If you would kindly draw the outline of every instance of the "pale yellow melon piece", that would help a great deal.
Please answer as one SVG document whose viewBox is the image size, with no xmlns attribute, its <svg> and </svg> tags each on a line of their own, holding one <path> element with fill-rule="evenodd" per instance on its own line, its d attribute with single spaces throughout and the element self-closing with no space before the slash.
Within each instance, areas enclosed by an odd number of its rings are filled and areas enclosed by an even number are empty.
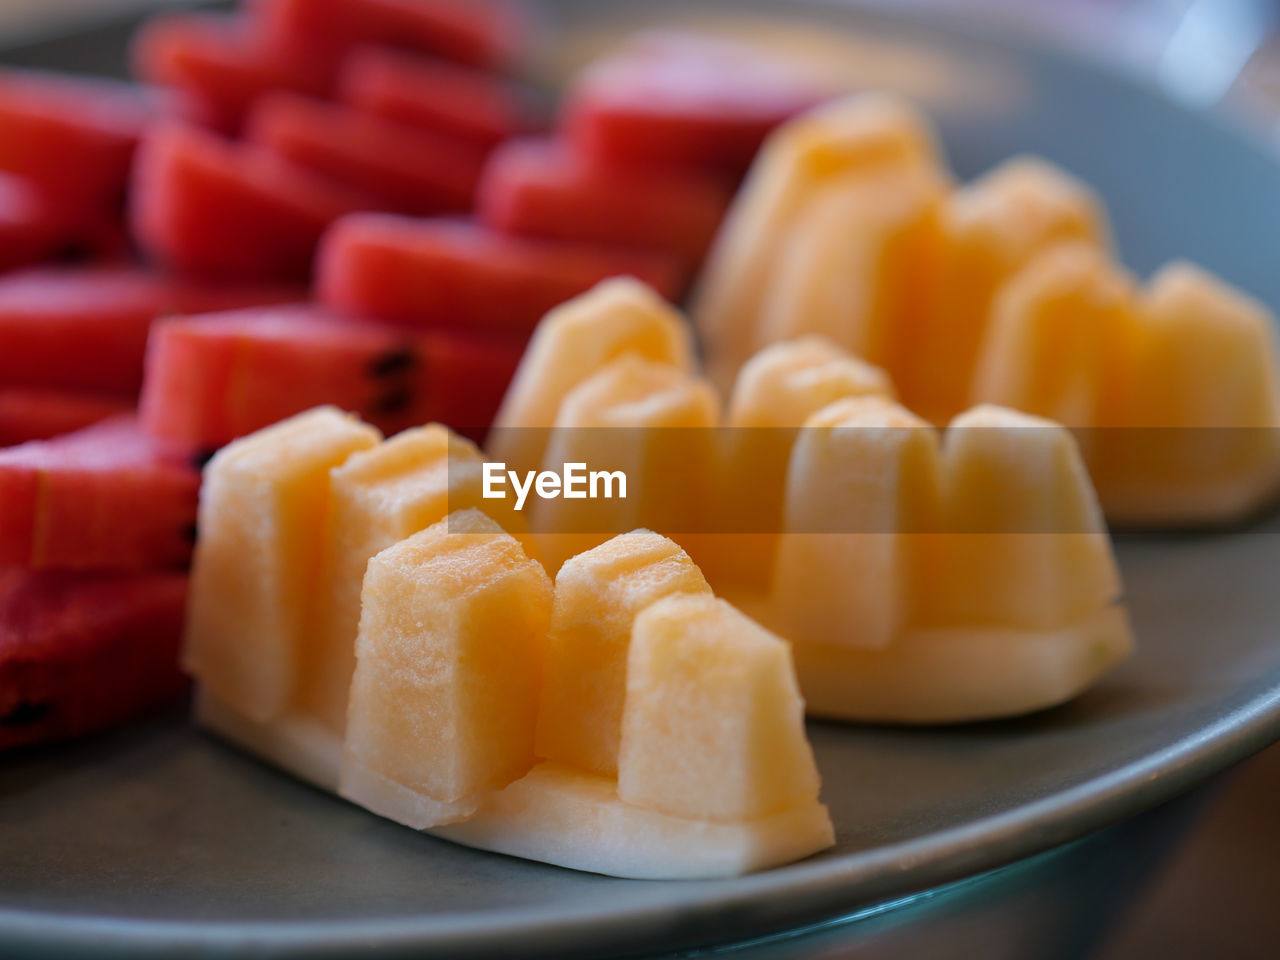
<svg viewBox="0 0 1280 960">
<path fill-rule="evenodd" d="M 565 303 L 548 313 L 537 327 L 494 422 L 487 446 L 493 459 L 506 462 L 511 469 L 534 470 L 540 468 L 547 438 L 545 431 L 553 426 L 563 400 L 574 388 L 613 360 L 629 354 L 691 372 L 695 363 L 691 331 L 680 313 L 644 284 L 632 278 L 607 279 L 588 292 Z"/>
<path fill-rule="evenodd" d="M 518 535 L 523 529 L 523 520 L 506 501 L 482 498 L 481 473 L 482 456 L 475 445 L 441 425 L 433 424 L 404 431 L 374 448 L 357 453 L 330 473 L 330 501 L 322 573 L 310 607 L 310 616 L 303 643 L 299 706 L 340 736 L 345 728 L 347 699 L 355 661 L 354 648 L 359 623 L 361 586 L 369 559 L 387 547 L 443 519 L 450 512 L 475 507 L 492 516 L 506 531 Z"/>
<path fill-rule="evenodd" d="M 647 526 L 675 535 L 702 529 L 713 477 L 715 432 L 719 419 L 719 398 L 707 383 L 675 366 L 647 361 L 631 354 L 614 361 L 575 388 L 565 399 L 548 442 L 543 468 L 560 474 L 567 463 L 584 463 L 586 471 L 622 472 L 626 479 L 626 497 L 606 498 L 600 486 L 597 497 L 541 499 L 531 494 L 526 506 L 544 564 L 554 573 L 567 558 L 599 544 L 615 534 Z"/>
<path fill-rule="evenodd" d="M 804 705 L 796 683 L 789 645 L 726 603 L 710 595 L 671 595 L 642 611 L 633 625 L 618 765 L 618 797 L 629 803 L 675 816 L 726 822 L 753 820 L 817 801 L 820 781 L 804 728 Z"/>
<path fill-rule="evenodd" d="M 797 215 L 785 243 L 780 248 L 763 294 L 754 349 L 807 333 L 819 333 L 898 377 L 915 354 L 935 287 L 942 242 L 940 211 L 949 185 L 940 171 L 924 166 L 905 167 L 835 179 L 816 189 Z"/>
<path fill-rule="evenodd" d="M 1126 381 L 1129 388 L 1119 410 L 1102 425 L 1123 429 L 1103 431 L 1112 441 L 1096 465 L 1096 478 L 1107 515 L 1123 523 L 1220 523 L 1245 519 L 1280 491 L 1280 401 L 1277 397 L 1277 355 L 1273 317 L 1264 306 L 1189 263 L 1173 263 L 1158 273 L 1140 301 L 1138 332 Z"/>
<path fill-rule="evenodd" d="M 770 136 L 758 156 L 714 246 L 698 290 L 694 315 L 715 383 L 727 387 L 739 366 L 748 358 L 758 340 L 759 309 L 782 248 L 789 241 L 792 226 L 820 187 L 834 179 L 847 179 L 857 174 L 914 165 L 939 166 L 939 155 L 935 135 L 927 119 L 905 101 L 881 94 L 863 94 L 821 106 L 786 124 Z"/>
<path fill-rule="evenodd" d="M 518 541 L 479 510 L 460 511 L 385 550 L 370 560 L 364 581 L 355 673 L 352 681 L 340 793 L 375 812 L 419 829 L 468 814 L 487 792 L 502 787 L 525 774 L 534 763 L 533 736 L 546 634 L 551 617 L 552 585 L 541 565 L 527 557 Z"/>
<path fill-rule="evenodd" d="M 1123 606 L 1111 605 L 1076 622 L 1049 629 L 986 626 L 908 629 L 881 651 L 834 645 L 797 644 L 794 649 L 798 677 L 810 715 L 857 721 L 920 724 L 938 724 L 1016 716 L 1062 703 L 1080 694 L 1131 653 L 1134 639 Z"/>
<path fill-rule="evenodd" d="M 954 419 L 946 434 L 943 456 L 944 537 L 940 539 L 939 573 L 932 591 L 917 604 L 915 622 L 938 626 L 989 625 L 1053 630 L 1082 621 L 1117 601 L 1123 591 L 1098 501 L 1072 435 L 1057 423 L 990 406 L 976 408 Z"/>
<path fill-rule="evenodd" d="M 984 338 L 995 294 L 1005 281 L 1043 251 L 1062 242 L 1084 242 L 1109 249 L 1109 229 L 1104 208 L 1089 186 L 1040 159 L 1023 157 L 1009 160 L 983 177 L 954 191 L 943 209 L 944 253 L 933 311 L 918 341 L 910 368 L 896 382 L 906 404 L 934 422 L 943 423 L 968 406 L 974 366 Z"/>
<path fill-rule="evenodd" d="M 798 860 L 834 844 L 834 833 L 826 808 L 815 800 L 759 819 L 730 823 L 676 817 L 632 805 L 618 798 L 613 778 L 594 775 L 558 763 L 540 763 L 526 777 L 491 795 L 475 814 L 467 820 L 432 829 L 431 833 L 465 845 L 595 873 L 639 879 L 689 879 L 734 876 Z"/>
<path fill-rule="evenodd" d="M 794 446 L 788 476 L 782 535 L 778 549 L 768 624 L 795 643 L 818 643 L 877 649 L 889 645 L 906 622 L 920 588 L 918 577 L 928 567 L 921 550 L 930 542 L 929 532 L 937 530 L 939 503 L 939 453 L 936 433 L 932 427 L 888 399 L 863 397 L 836 402 L 808 419 Z"/>
<path fill-rule="evenodd" d="M 650 531 L 634 531 L 614 538 L 565 562 L 557 576 L 542 701 L 537 724 L 537 755 L 611 777 L 616 775 L 626 688 L 626 674 L 633 620 L 647 606 L 671 594 L 694 593 L 711 594 L 705 579 L 688 555 L 672 540 Z"/>
<path fill-rule="evenodd" d="M 781 516 L 787 466 L 797 431 L 812 414 L 836 400 L 859 396 L 894 396 L 893 386 L 887 373 L 857 358 L 825 337 L 809 335 L 771 345 L 757 353 L 743 366 L 736 379 L 719 445 L 718 475 L 712 507 L 717 513 L 716 534 L 700 538 L 695 558 L 718 593 L 765 589 L 771 575 Z"/>
<path fill-rule="evenodd" d="M 991 320 L 975 371 L 972 393 L 973 403 L 989 403 L 1013 408 L 1075 427 L 1094 426 L 1111 404 L 1125 377 L 1117 367 L 1117 342 L 1128 336 L 1135 322 L 1133 285 L 1127 273 L 1111 264 L 1103 251 L 1085 244 L 1063 244 L 1040 255 L 1006 283 L 995 300 Z"/>
<path fill-rule="evenodd" d="M 357 452 L 374 446 L 381 438 L 376 430 L 329 406 L 299 415 L 229 444 L 211 460 L 204 474 L 199 519 L 200 535 L 194 559 L 183 663 L 196 680 L 249 722 L 265 724 L 285 714 L 295 703 L 305 611 L 314 594 L 329 492 L 329 470 Z"/>
</svg>

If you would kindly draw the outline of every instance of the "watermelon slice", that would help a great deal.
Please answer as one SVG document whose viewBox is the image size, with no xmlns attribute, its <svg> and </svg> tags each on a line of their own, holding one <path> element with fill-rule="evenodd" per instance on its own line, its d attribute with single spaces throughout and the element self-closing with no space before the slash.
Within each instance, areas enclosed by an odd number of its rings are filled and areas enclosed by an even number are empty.
<svg viewBox="0 0 1280 960">
<path fill-rule="evenodd" d="M 256 0 L 250 9 L 268 37 L 282 44 L 310 44 L 332 64 L 354 45 L 374 44 L 404 47 L 472 66 L 490 68 L 503 66 L 513 59 L 528 31 L 522 11 L 516 4 L 495 0 Z"/>
<path fill-rule="evenodd" d="M 73 232 L 64 210 L 50 200 L 30 181 L 23 177 L 0 172 L 0 270 L 7 270 L 35 263 L 52 256 L 68 243 Z"/>
<path fill-rule="evenodd" d="M 268 47 L 240 17 L 201 14 L 180 14 L 150 18 L 134 40 L 132 59 L 136 75 L 147 82 L 180 90 L 202 106 L 202 120 L 229 133 L 238 130 L 251 104 L 266 91 L 284 89 L 325 97 L 333 87 L 332 72 L 311 58 L 285 47 Z"/>
<path fill-rule="evenodd" d="M 529 94 L 508 81 L 477 70 L 385 48 L 371 47 L 354 51 L 345 59 L 338 83 L 338 98 L 359 110 L 437 133 L 453 135 L 489 149 L 510 136 L 533 129 L 536 124 Z"/>
<path fill-rule="evenodd" d="M 830 91 L 787 66 L 764 59 L 759 52 L 734 43 L 701 36 L 665 33 L 644 35 L 626 49 L 587 68 L 570 91 L 564 122 L 575 145 L 588 155 L 608 163 L 672 166 L 742 174 L 767 136 L 778 124 L 830 97 Z"/>
<path fill-rule="evenodd" d="M 426 131 L 344 106 L 284 92 L 264 96 L 251 112 L 246 128 L 247 139 L 288 160 L 378 199 L 380 207 L 419 215 L 469 210 L 487 151 L 468 140 Z"/>
<path fill-rule="evenodd" d="M 182 566 L 188 562 L 193 543 L 198 474 L 192 467 L 164 460 L 132 416 L 124 415 L 52 440 L 36 441 L 0 450 L 0 565 L 12 564 L 31 569 L 80 569 L 135 570 Z"/>
<path fill-rule="evenodd" d="M 730 191 L 719 179 L 696 173 L 613 166 L 590 162 L 557 140 L 512 140 L 493 153 L 483 176 L 478 202 L 480 218 L 491 227 L 512 233 L 552 239 L 591 242 L 667 252 L 693 269 L 706 253 L 731 199 Z"/>
<path fill-rule="evenodd" d="M 135 574 L 43 572 L 34 573 L 11 568 L 0 570 L 0 749 L 76 736 L 124 722 L 175 701 L 187 687 L 177 664 L 182 631 L 187 581 L 183 574 L 155 572 Z"/>
<path fill-rule="evenodd" d="M 0 387 L 0 448 L 31 441 L 47 439 L 77 430 L 113 416 L 132 410 L 133 402 L 98 394 Z"/>
<path fill-rule="evenodd" d="M 0 385 L 97 391 L 133 396 L 140 390 L 148 330 L 155 318 L 168 314 L 212 311 L 306 299 L 306 288 L 263 284 L 211 284 L 167 278 L 137 267 L 59 268 L 34 268 L 0 277 Z"/>
<path fill-rule="evenodd" d="M 516 345 L 462 340 L 448 335 L 417 332 L 340 319 L 308 306 L 241 311 L 169 320 L 156 326 L 149 350 L 147 378 L 140 409 L 145 429 L 169 450 L 211 450 L 272 423 L 321 404 L 332 404 L 357 413 L 389 434 L 436 419 L 476 429 L 488 426 L 519 360 Z"/>
<path fill-rule="evenodd" d="M 513 237 L 457 221 L 361 213 L 337 222 L 323 242 L 317 268 L 320 300 L 337 311 L 415 327 L 441 328 L 476 333 L 498 333 L 525 339 L 546 311 L 613 275 L 633 275 L 672 299 L 679 293 L 683 277 L 678 266 L 667 256 Z"/>
<path fill-rule="evenodd" d="M 156 114 L 157 102 L 146 90 L 126 84 L 101 80 L 87 80 L 36 72 L 0 70 L 0 170 L 26 177 L 50 196 L 71 207 L 105 208 L 119 204 L 127 182 L 132 156 L 143 130 Z"/>
<path fill-rule="evenodd" d="M 160 260 L 176 269 L 210 277 L 253 279 L 302 279 L 308 276 L 315 246 L 328 223 L 344 213 L 377 205 L 345 187 L 260 148 L 235 144 L 196 128 L 165 126 L 150 134 L 141 147 L 135 167 L 131 219 L 140 244 Z"/>
</svg>

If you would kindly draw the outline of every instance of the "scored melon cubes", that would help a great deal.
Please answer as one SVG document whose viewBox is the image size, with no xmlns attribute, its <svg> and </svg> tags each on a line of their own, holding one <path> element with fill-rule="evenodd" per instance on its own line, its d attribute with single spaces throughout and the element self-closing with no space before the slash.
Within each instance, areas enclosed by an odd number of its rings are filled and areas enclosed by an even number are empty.
<svg viewBox="0 0 1280 960">
<path fill-rule="evenodd" d="M 627 353 L 687 371 L 693 368 L 693 343 L 682 316 L 650 288 L 634 279 L 616 278 L 605 281 L 547 314 L 539 323 L 494 422 L 488 448 L 494 459 L 506 462 L 510 469 L 533 470 L 541 468 L 549 428 L 554 425 L 562 403 L 571 391 L 605 365 Z"/>
<path fill-rule="evenodd" d="M 534 763 L 534 734 L 543 651 L 552 614 L 552 585 L 543 568 L 525 554 L 518 541 L 477 509 L 459 512 L 381 552 L 370 561 L 363 585 L 361 618 L 340 789 L 343 795 L 384 816 L 420 830 L 471 815 L 487 791 L 503 787 L 525 774 Z"/>
<path fill-rule="evenodd" d="M 324 543 L 323 524 L 329 497 L 329 471 L 355 453 L 373 447 L 381 438 L 376 430 L 330 407 L 309 411 L 226 446 L 208 465 L 201 494 L 199 528 L 185 641 L 184 664 L 202 687 L 198 708 L 202 721 L 225 735 L 294 769 L 302 776 L 325 782 L 334 764 L 333 745 L 298 732 L 301 742 L 290 746 L 291 728 L 276 728 L 289 718 L 298 687 L 307 611 L 313 601 Z"/>
<path fill-rule="evenodd" d="M 726 384 L 761 342 L 760 313 L 781 256 L 795 238 L 806 211 L 816 209 L 817 198 L 835 182 L 853 183 L 857 178 L 917 167 L 935 168 L 938 156 L 935 138 L 926 120 L 904 102 L 879 95 L 865 95 L 827 104 L 786 124 L 770 137 L 758 157 L 714 247 L 698 295 L 695 314 L 715 383 Z"/>
<path fill-rule="evenodd" d="M 543 697 L 537 725 L 538 756 L 604 775 L 616 775 L 627 679 L 627 666 L 633 621 L 640 611 L 667 595 L 691 593 L 710 595 L 711 590 L 698 567 L 676 543 L 654 532 L 636 531 L 616 537 L 567 561 L 559 570 L 549 640 Z"/>
<path fill-rule="evenodd" d="M 1096 499 L 1070 434 L 1054 423 L 991 407 L 978 408 L 954 421 L 941 448 L 933 428 L 882 399 L 854 399 L 832 405 L 811 418 L 795 447 L 788 478 L 788 500 L 772 595 L 760 607 L 764 619 L 794 642 L 798 673 L 811 712 L 849 719 L 903 722 L 949 722 L 1013 715 L 1063 702 L 1079 693 L 1130 652 L 1132 639 L 1124 609 L 1118 603 L 1121 587 Z"/>
</svg>

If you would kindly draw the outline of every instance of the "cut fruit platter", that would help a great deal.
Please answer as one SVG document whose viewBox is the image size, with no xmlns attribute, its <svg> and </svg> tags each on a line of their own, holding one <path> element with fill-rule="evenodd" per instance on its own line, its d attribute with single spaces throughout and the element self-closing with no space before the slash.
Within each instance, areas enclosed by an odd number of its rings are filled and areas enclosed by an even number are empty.
<svg viewBox="0 0 1280 960">
<path fill-rule="evenodd" d="M 1270 508 L 1280 492 L 1280 283 L 1258 258 L 1280 209 L 1280 168 L 1259 148 L 1128 83 L 1047 53 L 821 5 L 523 5 L 455 0 L 254 0 L 229 13 L 167 13 L 142 22 L 130 45 L 134 84 L 8 68 L 0 73 L 0 662 L 0 845 L 16 868 L 0 878 L 0 937 L 19 948 L 178 956 L 190 949 L 312 955 L 354 948 L 507 955 L 669 949 L 765 934 L 957 879 L 1059 844 L 1168 797 L 1280 735 L 1280 651 Z M 1192 144 L 1224 177 L 1204 185 L 1180 159 L 1151 179 L 1159 137 Z M 1115 155 L 1087 149 L 1094 116 L 1106 117 Z M 573 466 L 600 470 L 574 503 Z M 60 67 L 56 40 L 30 55 Z M 624 491 L 595 498 L 597 477 Z"/>
</svg>

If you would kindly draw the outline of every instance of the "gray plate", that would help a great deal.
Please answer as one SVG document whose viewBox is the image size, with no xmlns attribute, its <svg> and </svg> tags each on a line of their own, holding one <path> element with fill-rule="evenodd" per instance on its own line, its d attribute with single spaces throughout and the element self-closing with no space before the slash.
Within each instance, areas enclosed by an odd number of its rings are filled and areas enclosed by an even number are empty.
<svg viewBox="0 0 1280 960">
<path fill-rule="evenodd" d="M 837 848 L 803 863 L 735 881 L 657 883 L 606 879 L 463 849 L 407 831 L 290 780 L 198 734 L 179 718 L 65 747 L 5 757 L 0 766 L 0 939 L 5 954 L 62 950 L 125 957 L 186 955 L 198 946 L 212 956 L 245 947 L 270 955 L 345 956 L 360 948 L 376 955 L 552 955 L 670 949 L 749 937 L 843 913 L 1019 859 L 1154 804 L 1280 736 L 1280 595 L 1273 572 L 1280 550 L 1274 524 L 1223 534 L 1121 540 L 1120 554 L 1141 646 L 1138 656 L 1099 688 L 1065 708 L 1018 721 L 933 731 L 858 728 L 819 724 L 811 727 L 838 836 Z M 940 106 L 947 143 L 959 172 L 967 176 L 1016 151 L 1042 152 L 1097 184 L 1110 204 L 1126 259 L 1142 272 L 1175 255 L 1191 256 L 1280 307 L 1274 226 L 1280 222 L 1280 171 L 1265 152 L 1208 120 L 1187 114 L 1131 83 L 1059 57 L 913 26 L 899 37 L 944 47 L 949 57 L 999 78 L 982 101 Z M 28 49 L 24 58 L 57 64 L 90 48 L 81 43 Z M 577 4 L 595 17 L 612 4 Z M 848 26 L 853 13 L 820 12 Z M 856 21 L 899 34 L 882 21 Z"/>
</svg>

